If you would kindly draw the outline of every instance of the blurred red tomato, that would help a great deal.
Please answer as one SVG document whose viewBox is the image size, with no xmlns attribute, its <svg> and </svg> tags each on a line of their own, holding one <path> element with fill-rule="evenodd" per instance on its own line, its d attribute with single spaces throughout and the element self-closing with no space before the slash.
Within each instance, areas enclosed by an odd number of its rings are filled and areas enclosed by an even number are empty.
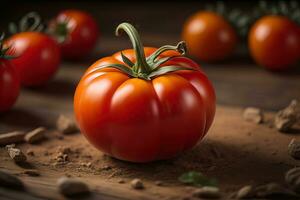
<svg viewBox="0 0 300 200">
<path fill-rule="evenodd" d="M 191 55 L 204 61 L 216 61 L 221 60 L 231 55 L 236 46 L 237 40 L 237 36 L 235 31 L 231 25 L 221 16 L 213 12 L 206 11 L 202 11 L 195 14 L 188 19 L 184 25 L 182 34 L 183 40 L 185 40 L 188 48 Z"/>
<path fill-rule="evenodd" d="M 87 13 L 79 10 L 65 10 L 58 14 L 56 18 L 50 22 L 49 27 L 50 32 L 57 38 L 60 43 L 61 48 L 63 57 L 70 59 L 77 59 L 82 58 L 91 52 L 95 46 L 99 35 L 99 29 L 97 24 L 93 17 Z"/>
<path fill-rule="evenodd" d="M 287 70 L 291 66 L 299 59 L 300 45 L 299 29 L 296 24 L 287 18 L 283 16 L 270 15 L 263 17 L 256 22 L 251 28 L 249 34 L 248 43 L 250 52 L 254 60 L 260 65 L 270 70 Z"/>
<path fill-rule="evenodd" d="M 19 78 L 17 73 L 15 71 L 11 62 L 11 61 L 6 59 L 1 56 L 0 61 L 0 112 L 2 112 L 6 111 L 11 108 L 14 104 L 19 94 L 20 86 Z"/>
<path fill-rule="evenodd" d="M 37 32 L 22 32 L 13 35 L 5 41 L 5 45 L 10 48 L 8 52 L 11 55 L 13 55 L 17 57 L 11 61 L 14 65 L 15 69 L 18 73 L 20 77 L 21 84 L 25 86 L 39 86 L 44 84 L 54 75 L 58 68 L 60 63 L 60 50 L 58 45 L 56 41 L 49 36 L 45 34 Z"/>
<path fill-rule="evenodd" d="M 74 109 L 79 126 L 82 132 L 91 143 L 103 152 L 119 159 L 135 162 L 147 162 L 155 160 L 166 159 L 174 156 L 180 152 L 192 148 L 207 132 L 212 123 L 215 112 L 215 95 L 213 87 L 204 73 L 200 71 L 198 65 L 193 61 L 181 55 L 168 45 L 158 49 L 150 47 L 143 48 L 136 30 L 129 23 L 122 23 L 116 30 L 123 29 L 131 38 L 134 48 L 122 51 L 123 55 L 119 52 L 96 61 L 85 73 L 77 87 L 74 99 Z"/>
</svg>

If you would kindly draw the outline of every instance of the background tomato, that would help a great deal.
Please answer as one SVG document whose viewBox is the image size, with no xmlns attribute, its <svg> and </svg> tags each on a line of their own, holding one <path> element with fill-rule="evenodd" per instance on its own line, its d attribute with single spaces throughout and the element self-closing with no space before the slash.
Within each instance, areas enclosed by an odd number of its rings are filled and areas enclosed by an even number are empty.
<svg viewBox="0 0 300 200">
<path fill-rule="evenodd" d="M 0 58 L 0 112 L 2 112 L 6 111 L 12 107 L 16 100 L 19 94 L 20 86 L 19 78 L 13 67 L 13 66 L 10 60 L 6 60 L 5 58 Z"/>
<path fill-rule="evenodd" d="M 63 56 L 70 59 L 76 59 L 85 57 L 89 53 L 90 53 L 95 46 L 99 35 L 99 29 L 97 24 L 91 15 L 85 12 L 77 10 L 65 10 L 58 14 L 58 16 L 50 23 L 49 27 L 50 31 L 56 36 L 58 40 L 63 40 L 60 44 Z"/>
<path fill-rule="evenodd" d="M 191 55 L 204 61 L 214 61 L 221 60 L 231 55 L 236 46 L 237 40 L 237 36 L 234 29 L 231 26 L 223 17 L 213 12 L 206 11 L 202 11 L 197 13 L 189 18 L 184 25 L 182 34 L 183 40 L 185 40 L 189 49 Z"/>
<path fill-rule="evenodd" d="M 6 46 L 11 47 L 8 53 L 17 57 L 11 61 L 14 65 L 15 69 L 19 74 L 22 85 L 27 86 L 39 86 L 46 83 L 50 78 L 54 75 L 58 68 L 60 63 L 60 50 L 58 44 L 51 37 L 39 32 L 21 32 L 14 35 L 6 40 L 5 43 Z"/>
<path fill-rule="evenodd" d="M 272 70 L 286 70 L 292 65 L 299 59 L 300 45 L 300 39 L 297 25 L 293 22 L 287 18 L 282 16 L 271 15 L 263 17 L 256 22 L 251 29 L 249 34 L 248 43 L 250 52 L 253 58 L 257 63 L 266 68 Z"/>
<path fill-rule="evenodd" d="M 76 90 L 74 101 L 74 107 L 77 120 L 81 130 L 86 137 L 95 147 L 108 154 L 119 159 L 135 162 L 145 162 L 169 158 L 184 150 L 192 148 L 207 132 L 213 120 L 215 111 L 215 95 L 213 87 L 205 75 L 199 70 L 196 63 L 185 57 L 178 57 L 172 58 L 154 70 L 157 74 L 170 66 L 177 66 L 178 70 L 153 76 L 151 80 L 147 79 L 147 73 L 146 66 L 150 67 L 155 65 L 149 58 L 158 49 L 150 47 L 143 48 L 140 41 L 132 41 L 136 49 L 123 50 L 123 59 L 120 51 L 110 57 L 100 59 L 90 67 L 82 78 Z M 126 22 L 119 26 L 127 32 L 132 38 L 137 38 L 133 27 Z M 171 50 L 156 56 L 158 60 L 180 55 L 178 52 Z M 134 68 L 138 73 L 130 75 L 123 72 L 127 70 L 134 73 Z M 135 63 L 131 68 L 127 65 L 131 62 Z M 124 64 L 122 70 L 117 68 Z M 146 64 L 144 69 L 142 63 Z M 125 57 L 131 61 L 126 61 Z M 195 70 L 187 70 L 192 68 Z"/>
</svg>

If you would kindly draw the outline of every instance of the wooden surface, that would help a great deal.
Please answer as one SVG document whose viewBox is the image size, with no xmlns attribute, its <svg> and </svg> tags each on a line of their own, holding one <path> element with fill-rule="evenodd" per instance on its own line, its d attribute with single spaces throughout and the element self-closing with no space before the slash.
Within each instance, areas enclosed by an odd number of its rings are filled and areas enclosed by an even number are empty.
<svg viewBox="0 0 300 200">
<path fill-rule="evenodd" d="M 26 192 L 0 189 L 0 196 L 10 199 L 65 199 L 58 192 L 56 185 L 57 179 L 67 173 L 86 182 L 92 190 L 92 195 L 77 197 L 81 199 L 106 199 L 110 200 L 125 199 L 181 199 L 185 196 L 190 194 L 193 189 L 180 184 L 177 179 L 181 173 L 191 170 L 200 171 L 208 176 L 218 179 L 224 199 L 242 186 L 248 184 L 256 185 L 271 182 L 283 183 L 284 172 L 300 163 L 290 158 L 287 153 L 287 145 L 293 137 L 299 138 L 298 135 L 281 134 L 269 127 L 273 114 L 269 112 L 265 124 L 259 125 L 246 122 L 242 119 L 242 109 L 237 106 L 233 107 L 218 105 L 215 121 L 206 138 L 192 150 L 180 155 L 172 160 L 138 165 L 119 161 L 112 159 L 105 160 L 100 152 L 96 150 L 85 140 L 81 134 L 66 136 L 64 140 L 59 140 L 54 136 L 58 134 L 55 130 L 55 121 L 60 113 L 72 115 L 72 99 L 75 86 L 84 69 L 80 64 L 65 63 L 53 81 L 43 88 L 35 89 L 24 89 L 16 105 L 11 111 L 0 116 L 0 133 L 15 130 L 30 130 L 39 126 L 44 126 L 48 128 L 48 140 L 38 145 L 22 144 L 18 145 L 25 153 L 27 149 L 32 149 L 37 152 L 35 156 L 28 159 L 29 165 L 23 166 L 17 165 L 10 160 L 5 149 L 0 148 L 0 168 L 16 174 L 25 182 Z M 73 160 L 69 165 L 60 167 L 53 166 L 51 162 L 52 156 L 44 156 L 44 150 L 54 154 L 57 147 L 62 145 L 74 148 L 78 146 L 83 149 L 83 153 L 92 154 L 94 164 L 92 169 L 77 170 L 80 160 Z M 138 191 L 131 189 L 129 182 L 134 178 L 141 178 L 146 186 L 146 190 Z M 41 177 L 29 177 L 22 172 L 28 168 L 40 171 Z M 105 163 L 112 165 L 114 171 L 108 172 L 97 171 Z M 161 181 L 166 185 L 159 187 L 154 185 L 157 180 Z M 125 180 L 126 184 L 119 184 L 120 177 Z M 101 162 L 96 162 L 98 158 Z"/>
<path fill-rule="evenodd" d="M 54 122 L 57 114 L 63 112 L 71 112 L 67 101 L 55 101 L 61 103 L 61 107 L 53 108 L 50 102 L 42 104 L 32 100 L 29 107 L 30 96 L 22 96 L 22 101 L 17 105 L 16 110 L 29 109 L 31 114 L 39 118 L 39 124 L 46 121 L 50 130 L 47 134 L 49 139 L 41 144 L 35 145 L 23 144 L 17 145 L 25 152 L 30 149 L 35 151 L 35 156 L 28 156 L 28 165 L 17 165 L 9 158 L 5 149 L 0 148 L 0 169 L 6 170 L 19 176 L 24 182 L 26 186 L 26 192 L 9 190 L 0 188 L 0 197 L 5 197 L 13 199 L 65 199 L 58 192 L 56 185 L 57 179 L 66 174 L 79 178 L 88 184 L 92 191 L 91 195 L 81 197 L 78 199 L 103 199 L 107 200 L 128 199 L 181 199 L 185 196 L 190 194 L 193 189 L 178 183 L 177 178 L 181 173 L 191 170 L 200 171 L 206 175 L 217 179 L 223 194 L 223 199 L 227 199 L 230 194 L 246 184 L 257 185 L 270 182 L 282 183 L 285 171 L 295 166 L 299 166 L 298 162 L 290 158 L 287 153 L 287 146 L 291 139 L 300 137 L 296 135 L 281 134 L 269 127 L 269 121 L 274 115 L 268 113 L 267 122 L 261 126 L 247 122 L 242 119 L 242 109 L 218 106 L 216 119 L 206 138 L 193 149 L 171 160 L 146 164 L 132 164 L 113 159 L 103 160 L 99 163 L 95 162 L 92 169 L 82 169 L 78 171 L 79 161 L 73 159 L 67 166 L 53 166 L 50 161 L 53 155 L 45 156 L 43 152 L 55 152 L 57 147 L 62 145 L 73 148 L 75 144 L 84 150 L 83 154 L 88 153 L 93 155 L 93 159 L 103 158 L 102 154 L 88 144 L 81 134 L 66 136 L 64 140 L 58 140 L 53 135 Z M 16 125 L 6 123 L 12 118 L 22 121 L 29 116 L 19 112 L 8 116 L 1 116 L 1 130 L 8 129 L 16 129 Z M 133 178 L 142 178 L 146 188 L 140 191 L 132 190 L 129 183 Z M 29 177 L 22 172 L 27 169 L 35 169 L 41 173 L 41 177 Z M 99 171 L 102 162 L 109 162 L 114 171 L 103 172 Z M 25 126 L 19 124 L 17 129 L 21 130 L 30 128 L 27 122 Z M 164 186 L 159 187 L 154 184 L 158 180 L 163 182 Z M 118 184 L 119 179 L 125 180 L 125 184 Z M 48 107 L 49 111 L 41 111 L 44 106 Z M 32 123 L 31 128 L 36 127 Z M 42 96 L 40 93 L 35 96 Z"/>
<path fill-rule="evenodd" d="M 0 188 L 0 199 L 63 199 L 64 197 L 59 194 L 56 187 L 56 179 L 67 172 L 75 177 L 79 176 L 91 187 L 93 192 L 91 196 L 77 197 L 81 199 L 180 199 L 191 192 L 191 188 L 187 188 L 177 182 L 177 177 L 182 173 L 189 170 L 198 170 L 209 176 L 218 178 L 224 197 L 228 197 L 232 192 L 246 184 L 260 184 L 273 181 L 283 183 L 283 173 L 288 169 L 299 164 L 287 155 L 287 145 L 292 138 L 300 136 L 293 134 L 281 134 L 274 130 L 269 128 L 268 124 L 256 125 L 243 121 L 241 116 L 243 107 L 250 106 L 257 106 L 270 111 L 285 107 L 292 98 L 300 98 L 300 67 L 288 73 L 271 73 L 255 65 L 249 57 L 243 44 L 238 50 L 236 55 L 221 63 L 212 64 L 200 63 L 204 70 L 212 81 L 217 93 L 218 108 L 215 121 L 206 139 L 193 150 L 179 156 L 171 161 L 152 163 L 148 165 L 134 165 L 118 161 L 112 159 L 108 161 L 120 175 L 114 176 L 112 172 L 98 174 L 94 171 L 84 170 L 79 172 L 75 170 L 79 161 L 73 163 L 72 167 L 58 168 L 51 165 L 44 166 L 42 162 L 49 163 L 51 158 L 42 154 L 29 158 L 30 166 L 42 172 L 40 177 L 29 177 L 23 174 L 24 167 L 17 165 L 10 160 L 4 148 L 0 148 L 0 168 L 18 174 L 27 186 L 25 192 Z M 99 58 L 109 55 L 114 52 L 131 47 L 126 36 L 119 38 L 113 37 L 113 30 L 117 24 L 126 20 L 134 23 L 141 32 L 144 44 L 150 46 L 160 46 L 166 44 L 176 44 L 180 39 L 180 29 L 185 18 L 201 6 L 201 2 L 190 4 L 175 3 L 171 5 L 167 3 L 146 3 L 145 5 L 109 3 L 103 5 L 95 2 L 87 4 L 83 2 L 73 3 L 54 4 L 50 1 L 45 3 L 24 3 L 16 7 L 12 4 L 8 5 L 1 17 L 0 23 L 3 27 L 7 22 L 18 18 L 28 11 L 34 10 L 39 11 L 46 17 L 52 16 L 60 10 L 71 7 L 84 8 L 97 17 L 103 34 L 100 39 L 96 49 L 90 57 L 77 63 L 64 61 L 56 77 L 45 87 L 33 89 L 23 89 L 16 105 L 10 112 L 0 115 L 0 134 L 8 131 L 21 130 L 30 130 L 39 126 L 48 127 L 50 139 L 39 145 L 19 145 L 25 152 L 29 147 L 41 151 L 54 151 L 58 145 L 70 145 L 82 140 L 81 146 L 95 157 L 102 158 L 102 154 L 90 146 L 80 134 L 69 136 L 62 140 L 57 140 L 51 135 L 54 130 L 57 116 L 62 113 L 73 116 L 73 94 L 80 77 L 87 67 Z M 142 191 L 136 191 L 130 188 L 129 181 L 133 178 L 142 178 L 147 188 Z M 162 188 L 154 185 L 155 180 L 160 180 L 166 183 Z M 211 151 L 212 146 L 222 154 L 215 158 Z M 126 179 L 126 184 L 117 183 L 120 178 Z M 166 10 L 170 10 L 178 14 L 170 16 Z M 95 169 L 102 163 L 95 163 Z M 273 114 L 269 113 L 267 117 L 271 118 Z M 122 175 L 122 171 L 131 173 Z"/>
</svg>

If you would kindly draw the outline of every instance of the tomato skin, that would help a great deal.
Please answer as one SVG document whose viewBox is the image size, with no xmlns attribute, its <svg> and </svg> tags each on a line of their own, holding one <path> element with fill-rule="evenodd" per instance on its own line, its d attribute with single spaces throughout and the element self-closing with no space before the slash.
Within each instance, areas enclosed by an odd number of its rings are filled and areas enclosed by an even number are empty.
<svg viewBox="0 0 300 200">
<path fill-rule="evenodd" d="M 116 69 L 109 68 L 101 69 L 97 69 L 98 66 L 110 63 L 123 63 L 118 52 L 110 57 L 106 57 L 99 60 L 89 67 L 77 87 L 74 98 L 74 109 L 77 121 L 81 130 L 87 139 L 97 148 L 107 154 L 119 159 L 134 162 L 147 162 L 170 158 L 183 151 L 192 148 L 207 132 L 213 120 L 215 112 L 215 96 L 214 89 L 204 73 L 200 71 L 191 71 L 185 70 L 159 76 L 150 81 L 137 78 L 131 78 Z M 188 58 L 176 58 L 168 62 L 176 62 L 178 65 L 196 67 L 197 64 Z M 135 55 L 133 50 L 124 50 L 122 54 L 134 61 Z M 146 57 L 157 49 L 146 47 L 144 49 Z"/>
<path fill-rule="evenodd" d="M 16 58 L 11 60 L 16 70 L 20 77 L 21 84 L 25 86 L 39 86 L 45 84 L 49 79 L 53 77 L 59 66 L 60 62 L 60 50 L 58 44 L 50 37 L 42 33 L 36 32 L 22 32 L 14 35 L 9 38 L 5 41 L 5 46 L 11 47 L 8 53 L 12 55 L 16 56 Z"/>
<path fill-rule="evenodd" d="M 190 54 L 196 58 L 200 59 L 200 60 L 209 62 L 222 60 L 231 55 L 236 47 L 237 41 L 237 36 L 235 31 L 231 25 L 221 16 L 213 12 L 207 11 L 200 11 L 195 14 L 188 19 L 185 23 L 183 28 L 182 37 L 186 42 Z"/>
<path fill-rule="evenodd" d="M 249 33 L 248 43 L 250 52 L 254 60 L 260 65 L 270 70 L 286 70 L 290 68 L 299 58 L 300 44 L 300 39 L 297 25 L 293 22 L 287 18 L 282 16 L 270 15 L 272 16 L 266 16 L 258 20 L 252 27 Z"/>
<path fill-rule="evenodd" d="M 18 74 L 16 73 L 10 60 L 6 60 L 2 58 L 0 58 L 0 113 L 9 110 L 14 104 L 19 94 L 20 88 L 20 84 Z"/>
<path fill-rule="evenodd" d="M 87 13 L 79 10 L 65 10 L 58 14 L 57 18 L 52 22 L 52 26 L 55 26 L 55 23 L 62 23 L 67 22 L 67 36 L 65 41 L 60 44 L 63 57 L 69 59 L 76 59 L 84 57 L 92 51 L 95 46 L 99 36 L 99 29 L 97 24 L 93 17 Z"/>
</svg>

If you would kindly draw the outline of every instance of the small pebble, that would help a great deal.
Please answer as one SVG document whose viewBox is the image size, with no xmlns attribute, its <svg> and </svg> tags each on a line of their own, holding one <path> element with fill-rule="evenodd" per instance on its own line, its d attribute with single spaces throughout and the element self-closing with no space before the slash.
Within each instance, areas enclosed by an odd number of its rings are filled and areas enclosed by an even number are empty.
<svg viewBox="0 0 300 200">
<path fill-rule="evenodd" d="M 139 179 L 133 179 L 131 182 L 131 187 L 135 189 L 143 189 L 144 187 L 144 186 L 143 182 Z"/>
<path fill-rule="evenodd" d="M 22 189 L 24 186 L 22 181 L 17 177 L 16 176 L 2 170 L 0 170 L 0 186 L 7 187 L 7 188 Z"/>
<path fill-rule="evenodd" d="M 78 132 L 78 128 L 76 124 L 72 119 L 67 117 L 63 115 L 60 115 L 57 120 L 56 125 L 57 129 L 62 133 L 65 134 L 71 134 L 77 132 Z"/>
<path fill-rule="evenodd" d="M 292 190 L 298 193 L 300 193 L 300 167 L 295 167 L 297 168 L 290 169 L 290 170 L 286 172 L 285 176 L 285 180 L 286 182 Z"/>
<path fill-rule="evenodd" d="M 281 110 L 276 114 L 274 122 L 274 125 L 277 130 L 281 132 L 288 132 L 297 121 L 299 121 L 300 115 L 300 106 L 297 100 L 292 100 L 291 102 L 285 109 Z"/>
<path fill-rule="evenodd" d="M 254 195 L 254 188 L 250 185 L 249 185 L 242 187 L 236 194 L 236 198 L 239 199 L 252 198 Z"/>
<path fill-rule="evenodd" d="M 28 159 L 27 158 L 20 149 L 19 149 L 15 147 L 13 146 L 15 145 L 8 145 L 6 146 L 7 150 L 7 151 L 11 159 L 12 159 L 16 162 L 18 163 L 18 162 L 22 163 L 20 162 L 24 162 Z"/>
<path fill-rule="evenodd" d="M 0 146 L 4 145 L 8 145 L 9 144 L 22 142 L 24 141 L 24 137 L 25 133 L 22 131 L 15 131 L 13 132 L 5 133 L 1 133 L 0 136 Z"/>
<path fill-rule="evenodd" d="M 193 196 L 201 198 L 219 198 L 221 196 L 220 193 L 219 188 L 215 187 L 208 186 L 204 186 L 204 187 L 194 190 L 193 195 Z"/>
<path fill-rule="evenodd" d="M 46 129 L 44 127 L 41 127 L 37 128 L 27 133 L 24 138 L 26 142 L 31 144 L 40 142 L 42 140 L 45 138 L 45 133 Z"/>
<path fill-rule="evenodd" d="M 243 118 L 247 121 L 252 122 L 258 124 L 263 122 L 264 118 L 263 112 L 258 108 L 253 107 L 249 107 L 245 109 L 243 114 Z"/>
<path fill-rule="evenodd" d="M 65 177 L 61 177 L 63 178 L 58 179 L 57 183 L 60 193 L 66 196 L 73 196 L 82 194 L 86 194 L 90 192 L 89 189 L 89 187 L 83 182 L 77 179 Z"/>
<path fill-rule="evenodd" d="M 300 141 L 296 141 L 294 137 L 290 142 L 288 146 L 288 151 L 289 155 L 295 159 L 299 160 L 300 158 Z"/>
<path fill-rule="evenodd" d="M 292 191 L 287 188 L 286 188 L 282 186 L 277 183 L 267 183 L 269 184 L 259 186 L 255 188 L 255 197 L 260 198 L 270 198 L 276 196 L 280 196 L 282 200 L 283 199 L 286 199 L 295 198 L 297 195 Z"/>
</svg>

